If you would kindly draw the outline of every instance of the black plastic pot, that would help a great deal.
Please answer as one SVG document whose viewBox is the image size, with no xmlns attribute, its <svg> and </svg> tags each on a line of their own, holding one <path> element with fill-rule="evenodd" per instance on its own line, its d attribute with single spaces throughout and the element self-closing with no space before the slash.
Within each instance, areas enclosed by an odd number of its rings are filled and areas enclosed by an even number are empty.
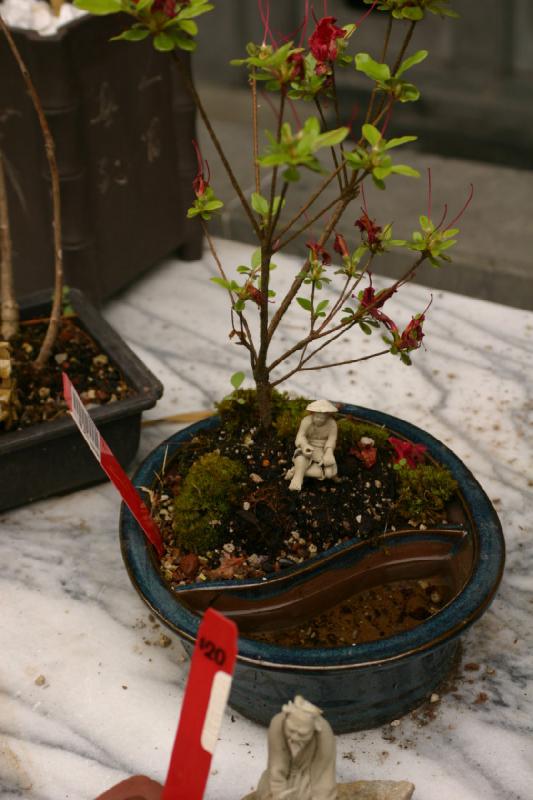
<svg viewBox="0 0 533 800">
<path fill-rule="evenodd" d="M 43 37 L 32 31 L 13 29 L 13 35 L 36 85 L 55 143 L 62 198 L 64 264 L 67 284 L 81 288 L 97 304 L 175 250 L 185 260 L 201 257 L 202 238 L 200 225 L 185 218 L 191 199 L 196 160 L 191 141 L 195 136 L 195 111 L 191 99 L 168 54 L 157 53 L 149 40 L 135 43 L 108 41 L 129 25 L 128 19 L 119 15 L 80 18 L 68 24 L 53 36 Z M 17 67 L 4 38 L 0 36 L 0 145 L 5 159 L 14 254 L 14 271 L 18 295 L 49 287 L 53 271 L 50 178 L 37 119 Z"/>
<path fill-rule="evenodd" d="M 17 431 L 0 434 L 0 511 L 53 495 L 63 493 L 106 480 L 104 473 L 70 417 L 66 417 Z M 78 290 L 71 289 L 70 300 L 81 325 L 94 339 L 114 364 L 120 369 L 128 383 L 136 392 L 135 396 L 90 410 L 91 417 L 124 468 L 135 456 L 139 445 L 141 412 L 155 405 L 163 390 L 162 385 L 135 355 L 93 306 Z M 25 298 L 20 306 L 22 319 L 46 316 L 50 309 L 50 292 L 40 292 Z"/>
</svg>

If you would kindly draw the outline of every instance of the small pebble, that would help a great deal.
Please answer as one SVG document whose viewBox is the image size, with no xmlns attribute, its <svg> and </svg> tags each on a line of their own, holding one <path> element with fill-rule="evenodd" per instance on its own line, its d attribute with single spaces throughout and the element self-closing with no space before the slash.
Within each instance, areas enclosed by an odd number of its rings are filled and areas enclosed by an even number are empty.
<svg viewBox="0 0 533 800">
<path fill-rule="evenodd" d="M 390 724 L 391 727 L 399 727 L 401 723 L 400 720 L 396 719 L 397 720 L 393 720 Z"/>
<path fill-rule="evenodd" d="M 436 693 L 433 693 L 430 698 L 430 703 L 434 703 L 432 704 L 439 702 L 440 698 L 440 695 Z"/>
<path fill-rule="evenodd" d="M 35 685 L 40 686 L 44 686 L 46 682 L 46 679 L 44 675 L 39 675 L 35 680 Z"/>
</svg>

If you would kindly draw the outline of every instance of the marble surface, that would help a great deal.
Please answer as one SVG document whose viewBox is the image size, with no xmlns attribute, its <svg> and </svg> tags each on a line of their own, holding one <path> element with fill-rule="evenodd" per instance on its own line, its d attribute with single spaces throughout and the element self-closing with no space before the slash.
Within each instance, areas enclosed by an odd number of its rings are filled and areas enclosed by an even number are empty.
<svg viewBox="0 0 533 800">
<path fill-rule="evenodd" d="M 509 550 L 506 571 L 499 594 L 488 613 L 465 637 L 462 660 L 454 691 L 440 697 L 415 719 L 411 715 L 390 726 L 337 738 L 339 781 L 370 779 L 411 780 L 416 784 L 415 800 L 530 800 L 533 796 L 533 625 L 533 559 L 531 547 L 533 508 L 533 374 L 533 313 L 438 291 L 427 318 L 425 349 L 416 353 L 411 369 L 390 356 L 346 368 L 300 374 L 286 386 L 292 390 L 378 408 L 426 427 L 443 440 L 472 468 L 500 512 Z M 177 637 L 157 626 L 127 580 L 116 539 L 119 502 L 111 485 L 103 485 L 6 513 L 0 517 L 0 797 L 4 800 L 89 800 L 127 775 L 139 772 L 164 780 L 188 666 Z M 228 342 L 228 311 L 222 290 L 208 281 L 215 268 L 207 255 L 201 263 L 166 262 L 104 309 L 106 316 L 165 384 L 165 396 L 146 417 L 153 420 L 180 412 L 207 409 L 229 389 L 229 377 L 235 370 L 248 368 L 244 351 Z M 237 800 L 255 786 L 266 757 L 265 730 L 227 711 L 206 794 L 207 800 Z M 427 305 L 430 290 L 413 284 L 391 301 L 388 311 L 404 323 Z M 375 345 L 362 335 L 331 348 L 335 361 L 369 352 Z M 139 458 L 174 431 L 177 425 L 162 424 L 144 427 Z M 221 241 L 220 250 L 228 270 L 247 259 L 250 248 Z M 302 332 L 303 313 L 295 309 L 282 333 L 288 342 Z M 299 263 L 280 258 L 275 281 L 285 285 Z"/>
</svg>

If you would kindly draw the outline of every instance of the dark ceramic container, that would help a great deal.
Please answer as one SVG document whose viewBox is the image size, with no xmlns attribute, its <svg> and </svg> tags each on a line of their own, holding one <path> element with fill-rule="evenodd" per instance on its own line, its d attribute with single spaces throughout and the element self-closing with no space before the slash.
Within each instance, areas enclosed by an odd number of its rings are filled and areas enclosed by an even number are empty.
<svg viewBox="0 0 533 800">
<path fill-rule="evenodd" d="M 106 476 L 70 417 L 64 417 L 0 435 L 0 511 L 106 480 Z M 69 298 L 79 322 L 120 370 L 134 391 L 132 396 L 116 402 L 91 409 L 90 414 L 105 439 L 123 466 L 127 466 L 135 456 L 139 443 L 142 411 L 155 405 L 163 390 L 162 385 L 144 365 L 94 307 L 78 290 L 71 288 Z M 49 314 L 51 292 L 34 293 L 21 301 L 21 319 L 42 318 Z"/>
<path fill-rule="evenodd" d="M 452 598 L 442 610 L 410 631 L 374 642 L 338 648 L 283 648 L 241 637 L 239 643 L 239 652 L 230 705 L 245 716 L 266 725 L 283 703 L 298 693 L 320 706 L 336 732 L 371 728 L 398 718 L 425 700 L 449 671 L 457 651 L 459 636 L 488 608 L 501 578 L 504 561 L 504 542 L 499 520 L 486 494 L 463 463 L 444 445 L 424 431 L 404 421 L 376 411 L 345 405 L 339 411 L 388 428 L 392 433 L 428 447 L 428 455 L 447 467 L 459 483 L 460 519 L 465 533 L 451 526 L 449 531 L 439 531 L 449 543 L 446 573 L 452 576 Z M 199 616 L 191 611 L 185 595 L 172 594 L 159 574 L 155 556 L 128 510 L 123 507 L 121 519 L 121 538 L 123 555 L 131 580 L 145 602 L 162 621 L 180 635 L 187 651 L 191 652 L 199 623 Z M 136 486 L 150 486 L 165 460 L 169 460 L 181 445 L 203 427 L 217 425 L 214 418 L 185 429 L 163 443 L 146 459 L 135 477 Z M 329 579 L 333 586 L 357 561 L 356 546 L 352 541 L 313 559 L 312 580 Z M 286 573 L 284 588 L 276 588 L 277 576 L 254 586 L 242 581 L 226 582 L 218 588 L 264 599 L 287 590 L 294 592 L 300 583 L 304 594 L 309 583 L 300 567 Z M 394 556 L 400 546 L 406 547 L 407 533 L 389 541 L 386 550 Z M 383 583 L 402 577 L 401 571 L 391 573 L 384 568 Z M 424 574 L 412 571 L 413 561 L 404 560 L 405 576 Z M 426 542 L 439 534 L 417 535 Z M 428 563 L 429 576 L 434 573 L 435 564 Z"/>
</svg>

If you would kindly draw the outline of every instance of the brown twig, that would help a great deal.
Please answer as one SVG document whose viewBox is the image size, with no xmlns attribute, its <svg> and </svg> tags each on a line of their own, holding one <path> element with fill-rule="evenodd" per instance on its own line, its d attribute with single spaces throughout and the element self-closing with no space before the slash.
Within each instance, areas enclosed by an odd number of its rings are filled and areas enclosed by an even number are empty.
<svg viewBox="0 0 533 800">
<path fill-rule="evenodd" d="M 54 142 L 39 98 L 30 75 L 11 34 L 0 14 L 0 26 L 6 38 L 9 47 L 16 61 L 29 94 L 38 119 L 44 142 L 51 180 L 52 192 L 55 276 L 53 300 L 49 324 L 40 351 L 33 365 L 40 370 L 49 358 L 60 328 L 63 284 L 63 261 L 61 227 L 60 187 Z"/>
<path fill-rule="evenodd" d="M 19 307 L 15 296 L 13 274 L 12 251 L 7 192 L 3 157 L 0 150 L 0 293 L 1 297 L 0 304 L 1 335 L 3 339 L 8 340 L 18 332 L 19 324 Z"/>
<path fill-rule="evenodd" d="M 244 210 L 250 221 L 258 239 L 261 240 L 262 234 L 252 209 L 245 196 L 226 156 L 219 140 L 212 126 L 205 108 L 192 80 L 188 70 L 174 49 L 172 53 L 174 61 L 184 80 L 186 87 L 195 103 L 213 144 L 220 158 L 232 185 L 239 199 Z"/>
</svg>

